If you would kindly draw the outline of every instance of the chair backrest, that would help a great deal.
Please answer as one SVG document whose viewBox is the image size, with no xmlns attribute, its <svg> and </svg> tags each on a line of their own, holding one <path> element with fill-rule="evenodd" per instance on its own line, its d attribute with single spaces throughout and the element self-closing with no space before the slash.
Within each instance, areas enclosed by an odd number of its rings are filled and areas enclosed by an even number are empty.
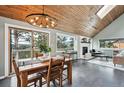
<svg viewBox="0 0 124 93">
<path fill-rule="evenodd" d="M 64 54 L 63 56 L 66 58 L 71 58 L 70 54 Z"/>
<path fill-rule="evenodd" d="M 71 61 L 71 57 L 70 54 L 63 54 L 64 60 L 65 61 Z"/>
<path fill-rule="evenodd" d="M 19 69 L 16 63 L 15 58 L 16 57 L 13 57 L 12 62 L 15 72 L 17 78 L 17 82 L 20 83 L 21 81 L 19 71 Z"/>
<path fill-rule="evenodd" d="M 63 68 L 64 60 L 65 59 L 54 59 L 52 57 L 49 63 L 48 73 L 47 76 L 47 80 L 50 81 L 55 79 L 62 75 Z"/>
</svg>

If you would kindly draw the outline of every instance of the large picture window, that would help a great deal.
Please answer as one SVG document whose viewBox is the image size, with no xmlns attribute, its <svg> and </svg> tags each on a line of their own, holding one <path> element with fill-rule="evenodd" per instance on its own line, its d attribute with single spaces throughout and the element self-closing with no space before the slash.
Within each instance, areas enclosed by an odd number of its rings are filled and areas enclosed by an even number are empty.
<svg viewBox="0 0 124 93">
<path fill-rule="evenodd" d="M 61 34 L 57 34 L 56 38 L 57 36 L 57 51 L 61 51 L 74 50 L 74 37 L 72 36 Z"/>
<path fill-rule="evenodd" d="M 17 61 L 21 60 L 32 59 L 34 58 L 36 53 L 40 52 L 39 47 L 38 49 L 38 44 L 41 43 L 43 43 L 49 45 L 49 34 L 44 32 L 29 31 L 22 29 L 14 28 L 10 28 L 10 49 L 11 55 L 14 55 L 15 56 Z"/>
<path fill-rule="evenodd" d="M 100 44 L 100 48 L 120 48 L 120 49 L 124 48 L 124 39 L 109 39 L 105 40 L 99 40 Z"/>
</svg>

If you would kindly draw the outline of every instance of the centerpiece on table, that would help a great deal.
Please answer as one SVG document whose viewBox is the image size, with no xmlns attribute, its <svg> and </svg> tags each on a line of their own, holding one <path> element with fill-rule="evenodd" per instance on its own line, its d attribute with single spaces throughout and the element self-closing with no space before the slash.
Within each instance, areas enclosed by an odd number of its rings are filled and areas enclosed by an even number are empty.
<svg viewBox="0 0 124 93">
<path fill-rule="evenodd" d="M 51 52 L 51 48 L 46 44 L 40 44 L 39 48 L 41 53 L 44 55 L 47 55 L 47 53 Z"/>
<path fill-rule="evenodd" d="M 40 50 L 40 54 L 38 53 L 36 53 L 36 57 L 37 59 L 40 55 L 40 57 L 48 55 L 49 52 L 51 52 L 51 48 L 46 44 L 41 44 L 43 43 L 39 44 L 39 46 L 38 46 Z"/>
<path fill-rule="evenodd" d="M 48 38 L 40 34 L 37 34 L 37 39 L 34 41 L 37 43 L 35 43 L 38 48 L 40 51 L 40 53 L 36 52 L 38 53 L 35 53 L 36 58 L 44 56 L 47 56 L 50 51 L 51 53 L 51 48 L 49 46 L 47 39 L 45 38 Z"/>
</svg>

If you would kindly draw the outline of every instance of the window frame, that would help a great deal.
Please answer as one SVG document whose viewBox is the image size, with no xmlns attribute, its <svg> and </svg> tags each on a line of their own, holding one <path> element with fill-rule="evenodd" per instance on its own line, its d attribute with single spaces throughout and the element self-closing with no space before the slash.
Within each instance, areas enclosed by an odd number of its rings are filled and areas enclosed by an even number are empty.
<svg viewBox="0 0 124 93">
<path fill-rule="evenodd" d="M 56 52 L 64 52 L 66 51 L 61 51 L 57 50 L 57 36 L 60 35 L 58 36 L 63 36 L 72 37 L 74 40 L 74 46 L 73 47 L 75 51 L 75 36 L 70 35 L 61 33 L 56 33 Z"/>
<path fill-rule="evenodd" d="M 123 40 L 124 40 L 124 38 L 117 38 L 113 39 L 100 39 L 98 42 L 100 50 L 101 49 L 124 49 L 124 48 L 120 48 L 120 41 Z M 100 41 L 112 41 L 113 40 L 118 40 L 119 48 L 109 48 L 107 47 L 103 48 L 105 47 L 100 47 Z"/>
</svg>

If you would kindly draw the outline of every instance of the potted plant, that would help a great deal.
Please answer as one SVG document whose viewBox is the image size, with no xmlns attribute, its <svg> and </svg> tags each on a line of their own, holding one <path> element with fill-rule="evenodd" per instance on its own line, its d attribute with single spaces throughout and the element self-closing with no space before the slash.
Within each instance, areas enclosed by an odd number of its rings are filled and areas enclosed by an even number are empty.
<svg viewBox="0 0 124 93">
<path fill-rule="evenodd" d="M 40 52 L 41 53 L 36 52 L 38 53 L 35 53 L 36 58 L 38 58 L 40 54 L 40 58 L 42 55 L 43 57 L 45 53 L 46 54 L 50 52 L 51 52 L 51 48 L 47 45 L 49 45 L 48 42 L 48 38 L 46 34 L 35 33 L 35 37 L 37 37 L 35 40 L 35 45 L 39 48 Z"/>
<path fill-rule="evenodd" d="M 40 44 L 39 47 L 41 53 L 46 54 L 50 52 L 51 52 L 51 48 L 46 44 Z"/>
<path fill-rule="evenodd" d="M 41 57 L 45 55 L 50 52 L 51 52 L 51 48 L 46 44 L 39 44 L 39 46 L 38 46 L 40 50 L 40 53 L 35 53 L 36 58 L 38 58 L 40 56 Z"/>
</svg>

